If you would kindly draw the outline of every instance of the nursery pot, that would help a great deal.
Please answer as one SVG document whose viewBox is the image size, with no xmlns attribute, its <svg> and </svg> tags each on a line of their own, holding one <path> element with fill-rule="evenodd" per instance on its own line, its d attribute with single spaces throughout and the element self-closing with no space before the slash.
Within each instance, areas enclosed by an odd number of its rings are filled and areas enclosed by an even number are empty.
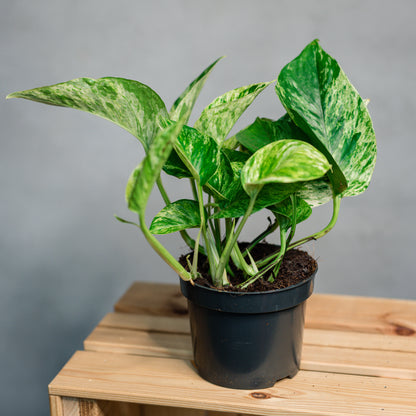
<svg viewBox="0 0 416 416">
<path fill-rule="evenodd" d="M 312 293 L 316 270 L 312 276 L 300 283 L 287 288 L 264 292 L 230 292 L 204 287 L 181 280 L 180 284 L 183 295 L 188 299 L 188 303 L 195 365 L 201 377 L 210 382 L 220 386 L 238 389 L 259 389 L 273 386 L 278 379 L 295 376 L 299 369 L 301 354 L 306 300 Z"/>
</svg>

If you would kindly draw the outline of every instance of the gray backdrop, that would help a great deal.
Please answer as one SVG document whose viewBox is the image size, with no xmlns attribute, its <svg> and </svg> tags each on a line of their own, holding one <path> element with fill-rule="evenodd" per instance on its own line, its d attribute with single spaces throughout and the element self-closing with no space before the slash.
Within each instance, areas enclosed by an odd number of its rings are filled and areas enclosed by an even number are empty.
<svg viewBox="0 0 416 416">
<path fill-rule="evenodd" d="M 85 76 L 98 77 L 110 75 L 136 79 L 153 87 L 169 106 L 195 76 L 218 56 L 227 55 L 210 76 L 196 108 L 197 113 L 215 97 L 232 88 L 256 82 L 274 79 L 284 64 L 297 56 L 305 45 L 318 37 L 323 47 L 336 58 L 363 97 L 372 99 L 369 108 L 377 134 L 379 153 L 373 181 L 365 195 L 343 200 L 338 226 L 325 238 L 307 247 L 319 261 L 320 267 L 316 290 L 322 292 L 416 299 L 413 262 L 415 228 L 412 215 L 415 204 L 414 157 L 416 39 L 414 20 L 416 5 L 415 1 L 219 1 L 130 1 L 126 0 L 8 1 L 2 0 L 0 16 L 0 70 L 1 110 L 0 175 L 1 191 L 0 284 L 1 366 L 0 377 L 1 413 L 5 415 L 44 415 L 48 413 L 47 384 L 122 293 L 137 279 L 176 283 L 176 276 L 152 251 L 135 228 L 117 223 L 112 214 L 134 219 L 125 207 L 124 188 L 130 173 L 143 156 L 139 143 L 125 131 L 109 122 L 78 111 L 45 106 L 21 100 L 4 101 L 6 93 Z M 271 87 L 261 96 L 238 124 L 239 128 L 253 121 L 257 115 L 276 118 L 284 113 Z M 326 207 L 317 209 L 310 224 L 298 228 L 301 235 L 320 229 L 328 220 L 330 212 Z M 177 255 L 185 248 L 179 239 L 167 237 L 162 240 Z M 246 235 L 260 224 L 265 224 L 265 218 L 256 215 Z M 168 180 L 168 190 L 181 192 L 182 183 Z M 161 208 L 160 200 L 154 194 L 149 210 Z"/>
</svg>

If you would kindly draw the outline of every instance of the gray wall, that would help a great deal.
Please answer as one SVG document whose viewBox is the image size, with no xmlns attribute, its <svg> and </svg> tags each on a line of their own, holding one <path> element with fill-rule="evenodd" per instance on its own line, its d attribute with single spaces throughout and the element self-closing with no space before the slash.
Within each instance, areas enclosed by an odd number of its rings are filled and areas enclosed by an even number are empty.
<svg viewBox="0 0 416 416">
<path fill-rule="evenodd" d="M 308 250 L 319 259 L 320 268 L 316 291 L 357 295 L 416 299 L 416 282 L 412 268 L 415 230 L 412 212 L 415 205 L 414 162 L 416 147 L 414 138 L 416 106 L 415 92 L 416 34 L 414 23 L 416 3 L 412 1 L 219 1 L 89 1 L 22 0 L 1 2 L 0 19 L 0 97 L 14 91 L 59 82 L 82 76 L 99 77 L 109 75 L 136 79 L 154 87 L 169 106 L 190 80 L 219 55 L 227 55 L 211 75 L 200 98 L 197 112 L 218 95 L 234 87 L 275 78 L 284 64 L 295 57 L 308 42 L 318 37 L 323 47 L 338 60 L 362 96 L 371 99 L 370 108 L 378 140 L 378 161 L 371 186 L 365 194 L 343 201 L 339 223 L 327 237 L 309 246 Z M 134 227 L 124 226 L 114 220 L 113 214 L 134 219 L 125 207 L 124 190 L 129 174 L 143 156 L 139 143 L 126 132 L 106 121 L 81 112 L 45 106 L 21 100 L 6 101 L 1 99 L 0 173 L 1 194 L 0 217 L 0 339 L 0 401 L 3 415 L 43 415 L 48 413 L 47 384 L 120 295 L 136 280 L 176 282 L 175 274 L 160 261 Z M 284 111 L 270 88 L 239 123 L 240 128 L 260 115 L 277 119 Z M 309 226 L 299 227 L 302 235 L 324 226 L 330 214 L 327 208 L 319 208 Z M 176 255 L 184 249 L 182 241 L 170 237 L 163 240 Z M 154 210 L 162 205 L 156 195 L 150 202 Z M 257 215 L 250 229 L 266 221 Z M 180 189 L 181 183 L 169 181 L 169 189 Z"/>
</svg>

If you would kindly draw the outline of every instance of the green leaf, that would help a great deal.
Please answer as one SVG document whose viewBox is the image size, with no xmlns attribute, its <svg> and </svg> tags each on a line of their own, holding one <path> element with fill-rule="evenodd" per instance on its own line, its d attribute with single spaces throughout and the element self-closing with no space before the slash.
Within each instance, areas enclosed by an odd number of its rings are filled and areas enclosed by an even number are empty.
<svg viewBox="0 0 416 416">
<path fill-rule="evenodd" d="M 312 207 L 318 206 L 330 202 L 333 198 L 333 194 L 332 187 L 326 175 L 325 177 L 317 179 L 312 181 L 308 181 L 302 182 L 297 190 L 297 195 L 304 200 Z"/>
<path fill-rule="evenodd" d="M 210 179 L 206 185 L 206 191 L 212 195 L 216 200 L 219 199 L 234 200 L 237 194 L 242 193 L 244 194 L 240 178 L 241 170 L 249 156 L 247 154 L 237 151 L 231 149 L 221 148 L 218 167 L 215 173 Z"/>
<path fill-rule="evenodd" d="M 115 218 L 120 222 L 126 224 L 133 225 L 140 228 L 140 225 L 136 223 L 122 218 L 116 215 L 115 214 Z"/>
<path fill-rule="evenodd" d="M 271 82 L 264 82 L 242 87 L 232 90 L 217 98 L 203 110 L 202 114 L 196 122 L 194 127 L 205 134 L 212 137 L 219 143 L 224 140 L 238 119 L 253 101 Z"/>
<path fill-rule="evenodd" d="M 170 204 L 163 208 L 154 218 L 150 227 L 150 232 L 153 234 L 166 234 L 191 228 L 198 228 L 201 224 L 200 212 L 198 202 L 194 200 L 182 199 Z"/>
<path fill-rule="evenodd" d="M 336 195 L 343 192 L 343 196 L 357 195 L 367 188 L 374 169 L 376 154 L 376 142 L 371 120 L 365 104 L 336 61 L 325 52 L 316 40 L 306 47 L 299 56 L 281 70 L 276 87 L 276 91 L 282 103 L 297 126 L 303 130 L 309 138 L 309 142 L 325 155 L 332 166 L 332 171 L 328 172 L 334 191 Z"/>
<path fill-rule="evenodd" d="M 148 199 L 153 187 L 159 176 L 163 166 L 168 158 L 179 133 L 182 127 L 182 123 L 178 122 L 169 124 L 165 129 L 161 130 L 153 140 L 145 157 L 141 163 L 132 173 L 128 181 L 126 189 L 126 199 L 128 204 L 128 208 L 140 215 L 144 214 Z"/>
<path fill-rule="evenodd" d="M 302 130 L 295 125 L 288 114 L 287 114 L 275 121 L 265 118 L 257 118 L 254 123 L 250 125 L 236 134 L 236 138 L 240 144 L 253 153 L 262 147 L 277 140 L 291 139 L 304 140 L 306 135 Z"/>
<path fill-rule="evenodd" d="M 267 184 L 260 191 L 255 202 L 252 213 L 259 211 L 265 208 L 279 203 L 298 190 L 298 184 Z M 244 216 L 250 203 L 250 199 L 245 191 L 241 190 L 235 197 L 233 200 L 227 200 L 218 202 L 219 210 L 211 217 L 216 218 L 238 218 Z"/>
<path fill-rule="evenodd" d="M 291 183 L 311 180 L 316 179 L 321 177 L 330 169 L 330 165 L 325 157 L 312 146 L 304 142 L 293 140 L 281 140 L 265 146 L 260 149 L 249 158 L 241 172 L 241 179 L 244 189 L 250 197 L 257 193 L 262 186 L 268 183 Z"/>
<path fill-rule="evenodd" d="M 191 83 L 174 103 L 171 109 L 169 114 L 171 119 L 175 121 L 180 119 L 185 121 L 186 124 L 189 119 L 191 113 L 196 101 L 209 75 L 214 67 L 223 57 L 220 57 L 209 66 L 194 80 Z"/>
<path fill-rule="evenodd" d="M 141 141 L 147 150 L 153 138 L 160 130 L 168 116 L 164 103 L 155 91 L 140 82 L 121 78 L 106 77 L 95 80 L 90 78 L 80 78 L 70 81 L 50 86 L 42 87 L 10 94 L 7 98 L 23 98 L 47 104 L 78 109 L 94 114 L 114 122 L 128 131 Z"/>
<path fill-rule="evenodd" d="M 203 185 L 210 179 L 217 169 L 220 149 L 214 139 L 201 133 L 197 130 L 188 126 L 183 126 L 181 131 L 175 144 L 175 150 L 178 156 L 189 171 L 194 179 Z"/>
<path fill-rule="evenodd" d="M 177 178 L 192 178 L 192 174 L 186 166 L 182 161 L 177 152 L 173 149 L 168 159 L 163 168 L 163 171 L 168 174 Z"/>
<path fill-rule="evenodd" d="M 293 206 L 291 198 L 287 198 L 278 204 L 268 207 L 274 214 L 278 218 L 279 226 L 284 228 L 286 232 L 292 225 L 293 210 Z M 312 213 L 312 209 L 305 201 L 300 198 L 296 197 L 296 224 L 306 220 Z"/>
</svg>

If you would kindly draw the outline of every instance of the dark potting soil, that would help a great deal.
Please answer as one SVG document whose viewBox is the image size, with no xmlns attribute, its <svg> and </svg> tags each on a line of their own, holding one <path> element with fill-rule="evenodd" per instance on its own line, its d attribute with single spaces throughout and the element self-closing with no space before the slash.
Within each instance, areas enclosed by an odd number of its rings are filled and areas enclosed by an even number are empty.
<svg viewBox="0 0 416 416">
<path fill-rule="evenodd" d="M 317 268 L 317 263 L 307 252 L 300 250 L 294 249 L 287 252 L 284 257 L 277 276 L 272 284 L 267 281 L 269 275 L 265 275 L 264 278 L 259 278 L 252 284 L 245 289 L 240 289 L 235 287 L 246 280 L 246 276 L 231 263 L 231 269 L 235 275 L 228 274 L 231 284 L 229 287 L 225 287 L 224 290 L 231 291 L 258 292 L 285 288 L 297 284 L 310 277 Z M 212 280 L 209 274 L 209 265 L 206 256 L 199 254 L 198 261 L 199 266 L 198 271 L 201 276 L 195 282 L 202 286 L 213 287 Z M 251 254 L 254 260 L 258 261 L 278 251 L 280 246 L 266 243 L 260 243 L 252 249 Z M 188 269 L 186 258 L 188 255 L 191 262 L 193 253 L 185 255 L 182 255 L 179 260 L 184 267 Z M 244 250 L 246 243 L 239 243 L 240 249 Z"/>
</svg>

